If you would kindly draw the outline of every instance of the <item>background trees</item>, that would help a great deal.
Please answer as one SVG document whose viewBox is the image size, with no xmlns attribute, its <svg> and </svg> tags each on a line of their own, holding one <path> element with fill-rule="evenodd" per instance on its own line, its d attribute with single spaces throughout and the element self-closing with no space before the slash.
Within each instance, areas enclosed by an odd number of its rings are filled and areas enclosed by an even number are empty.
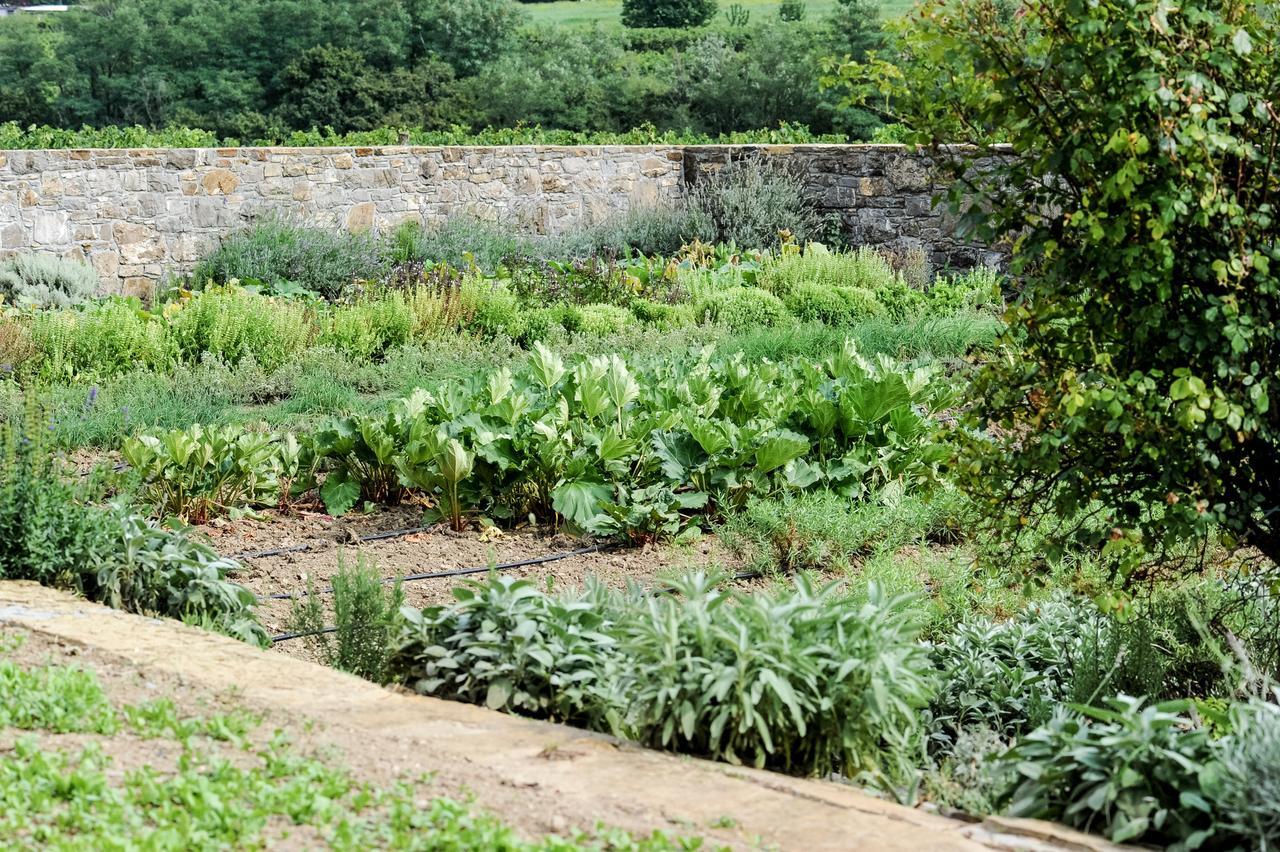
<svg viewBox="0 0 1280 852">
<path fill-rule="evenodd" d="M 529 26 L 523 9 L 511 0 L 255 0 L 232 0 L 215 10 L 189 0 L 91 0 L 62 14 L 0 18 L 0 121 L 67 126 L 120 124 L 159 127 L 180 124 L 247 139 L 327 126 L 343 131 L 401 122 L 429 127 L 532 124 L 571 130 L 623 130 L 647 124 L 664 129 L 724 132 L 803 122 L 817 132 L 866 130 L 818 84 L 821 57 L 852 52 L 858 59 L 878 32 L 873 9 L 853 0 L 833 20 L 762 18 L 744 27 L 687 15 L 678 20 L 704 24 L 684 29 L 618 29 Z"/>
</svg>

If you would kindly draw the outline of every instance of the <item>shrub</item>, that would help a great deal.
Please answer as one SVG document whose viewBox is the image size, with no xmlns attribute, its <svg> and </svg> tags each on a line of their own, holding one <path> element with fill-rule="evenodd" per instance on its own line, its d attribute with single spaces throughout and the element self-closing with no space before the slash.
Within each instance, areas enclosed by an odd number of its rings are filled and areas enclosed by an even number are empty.
<svg viewBox="0 0 1280 852">
<path fill-rule="evenodd" d="M 324 628 L 323 599 L 312 578 L 308 577 L 306 595 L 293 600 L 289 629 L 311 635 L 303 637 L 318 658 L 325 664 L 378 683 L 387 683 L 391 632 L 404 597 L 400 582 L 388 587 L 382 580 L 375 565 L 359 554 L 353 567 L 340 556 L 338 571 L 332 579 L 332 596 L 336 630 L 332 637 L 320 631 Z"/>
<path fill-rule="evenodd" d="M 693 306 L 685 304 L 674 305 L 642 299 L 636 299 L 631 302 L 630 309 L 634 316 L 642 323 L 656 325 L 662 328 L 673 328 L 696 323 Z"/>
<path fill-rule="evenodd" d="M 237 289 L 220 287 L 192 294 L 189 300 L 172 311 L 167 324 L 167 337 L 176 355 L 189 363 L 199 363 L 207 354 L 234 365 L 250 357 L 266 371 L 277 369 L 309 344 L 312 328 L 303 306 L 284 299 L 253 295 Z"/>
<path fill-rule="evenodd" d="M 518 297 L 503 286 L 479 279 L 468 289 L 469 297 L 474 300 L 474 307 L 471 319 L 471 329 L 485 337 L 505 336 L 515 339 L 522 337 L 524 329 L 524 310 Z"/>
<path fill-rule="evenodd" d="M 632 28 L 688 28 L 701 26 L 711 20 L 717 12 L 717 0 L 623 0 L 622 9 L 622 20 L 625 27 Z"/>
<path fill-rule="evenodd" d="M 1024 736 L 1004 757 L 1016 767 L 1020 783 L 1004 798 L 1010 815 L 1059 821 L 1078 829 L 1098 831 L 1117 843 L 1132 841 L 1163 846 L 1178 844 L 1194 849 L 1214 834 L 1214 816 L 1206 784 L 1212 781 L 1208 769 L 1214 754 L 1207 733 L 1185 715 L 1192 705 L 1185 701 L 1149 704 L 1144 699 L 1121 696 L 1108 700 L 1106 708 L 1077 705 L 1056 714 L 1048 724 Z"/>
<path fill-rule="evenodd" d="M 236 282 L 245 285 L 258 282 L 270 293 L 300 288 L 314 292 L 327 299 L 334 300 L 344 296 L 357 280 L 378 280 L 387 274 L 388 264 L 378 240 L 371 234 L 355 234 L 303 225 L 270 215 L 249 229 L 227 237 L 194 268 L 191 278 L 195 287 L 202 287 L 209 282 L 221 285 Z"/>
<path fill-rule="evenodd" d="M 716 236 L 714 225 L 702 210 L 682 203 L 672 207 L 646 207 L 634 209 L 589 228 L 580 238 L 565 238 L 560 241 L 561 247 L 572 254 L 585 255 L 607 252 L 625 253 L 629 250 L 650 256 L 655 255 L 669 256 L 678 252 L 683 245 L 699 240 L 706 242 L 713 241 Z"/>
<path fill-rule="evenodd" d="M 718 240 L 746 247 L 771 249 L 781 245 L 781 232 L 788 232 L 797 242 L 821 241 L 833 231 L 831 221 L 809 200 L 803 179 L 789 171 L 786 165 L 775 160 L 752 158 L 729 163 L 716 172 L 702 176 L 689 190 L 688 203 L 691 209 L 705 216 L 714 229 Z"/>
<path fill-rule="evenodd" d="M 789 22 L 797 22 L 804 19 L 807 12 L 807 8 L 803 0 L 782 0 L 778 9 L 778 14 L 781 20 Z"/>
<path fill-rule="evenodd" d="M 49 255 L 21 254 L 6 260 L 0 260 L 0 300 L 23 307 L 50 308 L 68 308 L 92 299 L 99 285 L 98 275 L 90 265 Z"/>
<path fill-rule="evenodd" d="M 736 332 L 755 328 L 785 325 L 794 321 L 782 301 L 770 293 L 756 288 L 734 287 L 711 294 L 695 305 L 695 316 L 721 324 Z"/>
<path fill-rule="evenodd" d="M 633 323 L 633 315 L 625 308 L 614 305 L 602 304 L 590 304 L 578 308 L 580 330 L 585 333 L 600 336 L 606 336 L 618 333 Z"/>
<path fill-rule="evenodd" d="M 822 323 L 827 325 L 846 326 L 863 319 L 884 313 L 884 309 L 872 291 L 857 287 L 832 287 L 819 284 L 802 284 L 792 288 L 783 301 L 786 307 L 801 321 Z"/>
<path fill-rule="evenodd" d="M 1071 548 L 1104 552 L 1118 572 L 1136 581 L 1170 570 L 1171 555 L 1194 570 L 1222 532 L 1229 547 L 1244 543 L 1280 561 L 1280 406 L 1272 404 L 1280 355 L 1273 318 L 1280 312 L 1275 218 L 1257 202 L 1275 187 L 1278 167 L 1269 141 L 1276 119 L 1257 105 L 1271 99 L 1278 70 L 1275 19 L 1265 7 L 1193 0 L 1166 15 L 1155 6 L 1110 0 L 1084 4 L 1054 0 L 1022 7 L 1012 24 L 999 3 L 931 3 L 913 15 L 903 55 L 947 60 L 952 67 L 909 63 L 891 95 L 921 138 L 975 143 L 974 132 L 1009 143 L 1014 157 L 995 157 L 963 203 L 980 239 L 1016 241 L 1015 272 L 1023 276 L 1009 344 L 1021 356 L 990 360 L 975 384 L 974 435 L 959 470 L 1009 545 L 1046 517 L 1060 530 L 1038 553 L 1055 559 Z M 863 85 L 867 69 L 850 68 L 849 79 Z M 1083 100 L 1105 108 L 1080 110 Z M 1035 62 L 1009 61 L 1032 54 Z"/>
<path fill-rule="evenodd" d="M 509 258 L 529 253 L 529 241 L 521 237 L 509 227 L 464 216 L 452 216 L 437 226 L 428 229 L 415 222 L 407 222 L 398 227 L 391 236 L 389 254 L 393 262 L 402 263 L 415 261 L 427 264 L 445 264 L 460 269 L 468 269 L 473 263 L 485 272 L 492 273 Z"/>
</svg>

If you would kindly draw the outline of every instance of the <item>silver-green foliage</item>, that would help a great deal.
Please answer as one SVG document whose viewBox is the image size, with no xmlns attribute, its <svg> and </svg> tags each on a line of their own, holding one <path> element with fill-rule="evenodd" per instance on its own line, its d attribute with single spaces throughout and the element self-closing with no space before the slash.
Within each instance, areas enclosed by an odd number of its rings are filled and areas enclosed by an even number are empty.
<svg viewBox="0 0 1280 852">
<path fill-rule="evenodd" d="M 836 586 L 817 587 L 801 575 L 793 587 L 756 595 L 723 589 L 715 576 L 691 572 L 672 581 L 675 594 L 614 593 L 595 587 L 582 594 L 557 597 L 538 592 L 529 582 L 499 576 L 454 592 L 460 600 L 453 606 L 404 611 L 392 662 L 393 674 L 419 692 L 485 704 L 489 707 L 579 723 L 675 751 L 803 774 L 866 773 L 879 780 L 899 778 L 923 742 L 920 711 L 930 699 L 931 671 L 926 651 L 915 641 L 917 626 L 910 608 L 872 588 L 862 604 L 843 596 Z"/>
<path fill-rule="evenodd" d="M 0 262 L 0 296 L 4 301 L 24 307 L 49 308 L 66 308 L 86 302 L 94 296 L 99 284 L 97 273 L 92 267 L 85 264 L 51 255 L 35 254 L 22 254 Z"/>
<path fill-rule="evenodd" d="M 1243 705 L 1237 716 L 1232 734 L 1221 742 L 1218 753 L 1221 769 L 1221 800 L 1225 811 L 1224 821 L 1240 836 L 1256 848 L 1264 851 L 1280 848 L 1280 708 L 1275 703 L 1259 703 Z"/>
</svg>

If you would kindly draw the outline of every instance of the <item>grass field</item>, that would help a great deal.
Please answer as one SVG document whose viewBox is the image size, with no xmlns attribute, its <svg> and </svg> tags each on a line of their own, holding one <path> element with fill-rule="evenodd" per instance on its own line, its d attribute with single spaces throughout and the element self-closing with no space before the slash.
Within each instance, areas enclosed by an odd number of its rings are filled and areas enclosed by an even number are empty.
<svg viewBox="0 0 1280 852">
<path fill-rule="evenodd" d="M 524 8 L 533 23 L 578 26 L 588 26 L 592 24 L 611 26 L 619 25 L 622 0 L 558 0 L 558 2 L 524 4 Z M 750 12 L 752 22 L 776 18 L 779 0 L 736 0 L 737 4 Z M 911 7 L 913 0 L 882 0 L 880 7 L 884 17 L 895 17 L 904 13 Z M 837 4 L 837 0 L 807 0 L 808 17 L 812 19 L 827 15 Z M 732 3 L 722 0 L 720 5 L 721 15 Z"/>
</svg>

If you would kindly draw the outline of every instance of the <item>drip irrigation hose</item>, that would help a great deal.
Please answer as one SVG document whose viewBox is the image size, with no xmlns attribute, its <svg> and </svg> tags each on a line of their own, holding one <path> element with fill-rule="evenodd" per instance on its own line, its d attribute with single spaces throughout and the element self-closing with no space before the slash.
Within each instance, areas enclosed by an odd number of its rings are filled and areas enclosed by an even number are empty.
<svg viewBox="0 0 1280 852">
<path fill-rule="evenodd" d="M 500 571 L 555 561 L 575 556 L 612 549 L 621 546 L 616 544 L 602 544 L 574 550 L 546 555 L 513 562 L 448 570 L 436 572 L 417 573 L 386 578 L 381 581 L 383 585 L 399 582 L 406 582 L 431 579 L 437 579 L 481 573 L 491 570 Z M 278 593 L 260 597 L 259 600 L 291 600 L 308 596 L 310 592 Z M 327 594 L 333 591 L 331 586 L 316 592 L 318 594 Z"/>
<path fill-rule="evenodd" d="M 339 629 L 335 626 L 327 626 L 314 630 L 282 633 L 271 637 L 272 644 L 311 636 L 334 633 Z M 526 564 L 533 564 L 564 558 L 575 553 L 589 552 L 617 545 L 607 545 L 585 550 L 542 557 L 520 563 L 514 563 L 507 565 L 494 566 L 495 570 Z M 731 582 L 751 579 L 757 579 L 763 576 L 763 572 L 759 571 L 738 572 L 730 578 Z M 482 569 L 461 569 L 455 572 L 447 572 L 436 575 L 421 575 L 417 578 L 423 579 L 434 576 L 452 576 L 464 573 L 476 573 L 489 570 L 487 567 Z M 669 587 L 662 589 L 654 590 L 653 594 L 673 594 L 677 591 L 673 588 Z"/>
<path fill-rule="evenodd" d="M 230 558 L 239 560 L 265 558 L 291 553 L 304 552 L 311 549 L 311 544 L 299 545 L 264 551 L 233 554 Z M 435 525 L 431 525 L 377 533 L 366 536 L 359 537 L 355 543 L 363 543 L 391 539 L 428 531 Z"/>
</svg>

